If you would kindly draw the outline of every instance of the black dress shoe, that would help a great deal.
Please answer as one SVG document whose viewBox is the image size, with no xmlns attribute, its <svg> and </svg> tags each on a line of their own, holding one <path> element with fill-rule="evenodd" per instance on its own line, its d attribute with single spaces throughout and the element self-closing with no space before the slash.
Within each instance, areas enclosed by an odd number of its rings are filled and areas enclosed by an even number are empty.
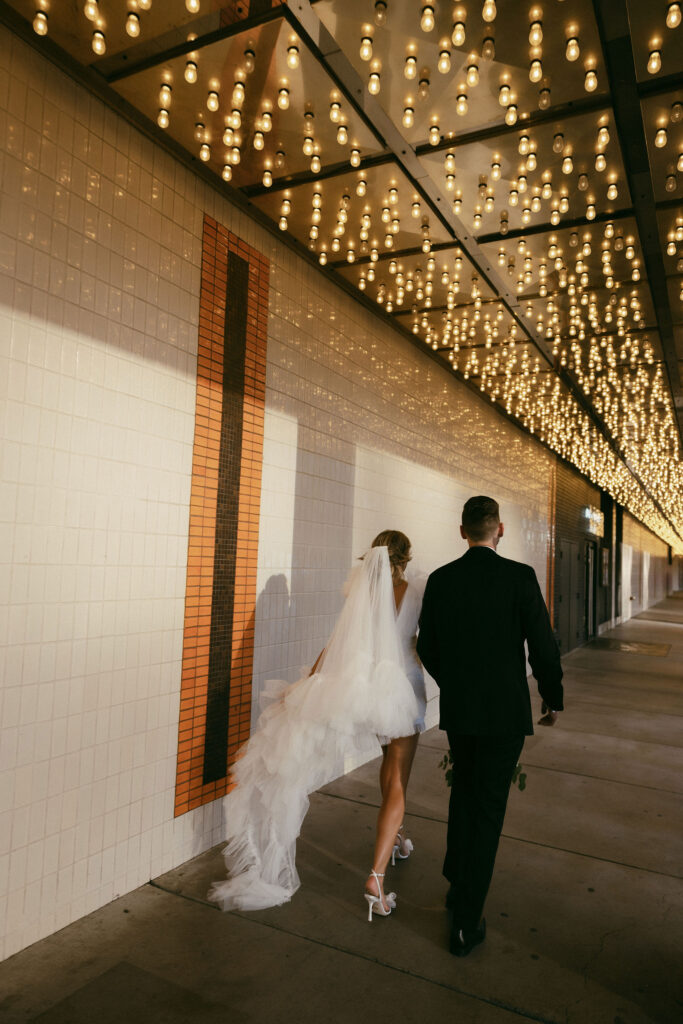
<svg viewBox="0 0 683 1024">
<path fill-rule="evenodd" d="M 451 884 L 447 892 L 445 899 L 445 905 L 448 910 L 453 910 L 456 902 L 457 890 L 455 885 Z"/>
<path fill-rule="evenodd" d="M 486 923 L 484 918 L 477 929 L 471 931 L 460 929 L 454 927 L 451 933 L 450 944 L 450 952 L 457 957 L 466 957 L 472 950 L 477 945 L 484 941 L 486 930 Z"/>
</svg>

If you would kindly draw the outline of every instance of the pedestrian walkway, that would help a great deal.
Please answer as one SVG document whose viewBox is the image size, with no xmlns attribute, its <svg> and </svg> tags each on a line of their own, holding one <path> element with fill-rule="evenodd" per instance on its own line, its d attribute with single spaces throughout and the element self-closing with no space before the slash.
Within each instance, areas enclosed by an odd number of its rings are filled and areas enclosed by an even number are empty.
<svg viewBox="0 0 683 1024">
<path fill-rule="evenodd" d="M 46 1024 L 230 1024 L 350 1022 L 518 1024 L 524 1020 L 562 1024 L 640 1024 L 683 1020 L 682 838 L 681 823 L 683 692 L 683 596 L 680 592 L 564 659 L 567 709 L 554 729 L 540 729 L 524 748 L 527 790 L 512 792 L 487 910 L 488 940 L 463 961 L 447 951 L 448 920 L 443 905 L 446 884 L 441 876 L 448 794 L 439 765 L 446 736 L 435 729 L 422 736 L 411 786 L 407 827 L 415 842 L 415 854 L 390 870 L 389 885 L 399 893 L 398 911 L 369 925 L 362 887 L 370 864 L 378 796 L 375 761 L 314 794 L 297 849 L 302 888 L 287 906 L 254 914 L 222 914 L 205 901 L 210 881 L 223 875 L 220 849 L 214 849 L 0 964 L 0 1021 L 4 1024 L 37 1020 Z"/>
</svg>

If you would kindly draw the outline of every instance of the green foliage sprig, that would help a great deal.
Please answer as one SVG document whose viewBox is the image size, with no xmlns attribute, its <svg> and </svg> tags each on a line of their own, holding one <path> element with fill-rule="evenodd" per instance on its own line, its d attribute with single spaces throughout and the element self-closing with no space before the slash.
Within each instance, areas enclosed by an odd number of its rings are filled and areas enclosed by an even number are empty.
<svg viewBox="0 0 683 1024">
<path fill-rule="evenodd" d="M 453 782 L 453 757 L 450 748 L 439 763 L 439 767 L 444 771 L 446 785 L 451 787 Z M 525 789 L 527 776 L 519 762 L 515 767 L 511 780 L 511 787 L 516 785 L 521 792 Z"/>
</svg>

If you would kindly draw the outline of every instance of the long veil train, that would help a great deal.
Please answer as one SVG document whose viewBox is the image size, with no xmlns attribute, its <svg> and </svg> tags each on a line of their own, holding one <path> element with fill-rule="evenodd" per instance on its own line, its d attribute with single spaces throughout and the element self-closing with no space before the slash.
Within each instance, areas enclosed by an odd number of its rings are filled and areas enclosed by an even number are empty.
<svg viewBox="0 0 683 1024">
<path fill-rule="evenodd" d="M 346 755 L 368 750 L 378 735 L 388 739 L 413 733 L 418 712 L 417 697 L 405 673 L 397 625 L 390 567 L 387 547 L 372 547 L 351 575 L 347 598 L 316 672 L 290 685 L 279 681 L 269 694 L 270 701 L 232 770 L 235 787 L 223 800 L 228 840 L 224 855 L 230 878 L 213 884 L 208 895 L 224 909 L 256 910 L 278 905 L 289 900 L 300 885 L 295 863 L 296 840 L 309 805 L 308 795 L 336 777 Z"/>
</svg>

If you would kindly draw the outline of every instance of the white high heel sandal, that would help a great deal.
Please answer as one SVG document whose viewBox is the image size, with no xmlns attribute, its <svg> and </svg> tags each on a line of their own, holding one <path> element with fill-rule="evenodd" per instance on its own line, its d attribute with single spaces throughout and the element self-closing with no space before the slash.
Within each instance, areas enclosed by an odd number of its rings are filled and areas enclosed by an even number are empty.
<svg viewBox="0 0 683 1024">
<path fill-rule="evenodd" d="M 376 896 L 365 891 L 364 896 L 368 904 L 368 921 L 371 922 L 373 911 L 379 916 L 389 916 L 392 910 L 396 908 L 396 893 L 392 892 L 384 896 L 387 904 L 387 908 L 384 907 L 381 895 Z M 373 870 L 369 873 L 376 879 L 379 894 L 382 890 L 382 886 L 379 879 L 385 877 L 384 873 L 378 873 Z"/>
<path fill-rule="evenodd" d="M 402 825 L 399 829 L 396 837 L 397 841 L 392 850 L 392 856 L 391 858 L 392 866 L 395 866 L 395 859 L 398 855 L 398 859 L 407 859 L 414 850 L 414 846 L 411 839 L 403 837 L 401 834 L 404 826 Z"/>
</svg>

